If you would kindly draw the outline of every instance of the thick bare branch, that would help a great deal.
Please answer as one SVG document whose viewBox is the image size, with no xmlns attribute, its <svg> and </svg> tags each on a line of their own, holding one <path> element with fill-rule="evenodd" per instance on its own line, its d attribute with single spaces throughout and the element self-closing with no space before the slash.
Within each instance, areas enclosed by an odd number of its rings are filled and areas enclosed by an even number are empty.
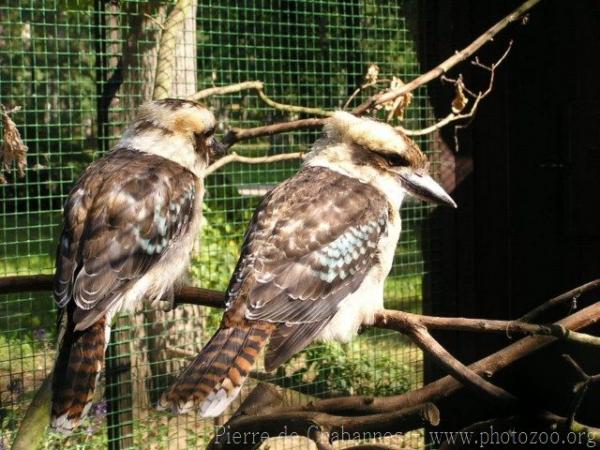
<svg viewBox="0 0 600 450">
<path fill-rule="evenodd" d="M 313 439 L 323 436 L 319 433 L 326 433 L 331 441 L 341 440 L 346 436 L 380 433 L 404 432 L 420 428 L 426 425 L 437 425 L 439 421 L 439 410 L 431 402 L 396 411 L 387 413 L 353 417 L 339 416 L 319 412 L 303 411 L 286 412 L 284 407 L 276 408 L 277 413 L 271 413 L 252 415 L 239 414 L 232 418 L 217 434 L 207 449 L 214 449 L 226 448 L 236 450 L 252 450 L 258 448 L 266 438 L 287 435 L 294 435 L 303 436 Z M 239 437 L 238 442 L 234 443 L 234 436 Z"/>
<path fill-rule="evenodd" d="M 514 415 L 506 417 L 500 417 L 474 423 L 463 429 L 460 432 L 491 436 L 492 432 L 500 433 L 507 431 L 517 432 L 522 429 L 527 430 L 533 427 L 538 432 L 542 430 L 554 431 L 558 429 L 568 429 L 576 433 L 583 433 L 589 441 L 580 443 L 583 445 L 587 444 L 589 448 L 595 447 L 600 436 L 600 430 L 576 422 L 569 428 L 567 428 L 567 418 L 556 415 L 547 411 L 533 411 L 529 414 L 525 415 Z M 446 440 L 439 448 L 439 450 L 447 450 L 465 448 L 472 448 L 457 440 L 453 443 Z"/>
<path fill-rule="evenodd" d="M 435 402 L 452 394 L 461 388 L 462 384 L 451 376 L 446 376 L 421 388 L 399 395 L 382 398 L 376 398 L 368 396 L 357 396 L 319 400 L 314 401 L 297 408 L 306 410 L 326 412 L 332 414 L 364 414 L 386 412 L 425 402 Z M 556 341 L 556 338 L 548 336 L 528 336 L 468 366 L 473 371 L 488 378 L 518 360 Z M 600 321 L 600 301 L 587 307 L 557 322 L 561 326 L 571 330 L 576 330 L 590 326 Z"/>
<path fill-rule="evenodd" d="M 311 118 L 279 123 L 263 126 L 246 129 L 234 128 L 228 131 L 223 138 L 223 143 L 229 147 L 238 142 L 254 138 L 301 130 L 321 128 L 325 123 L 326 119 L 324 118 Z"/>
<path fill-rule="evenodd" d="M 574 332 L 558 324 L 541 325 L 515 321 L 494 320 L 475 318 L 449 317 L 451 318 L 421 315 L 395 310 L 381 310 L 376 317 L 375 326 L 402 332 L 409 332 L 412 327 L 423 326 L 430 330 L 462 331 L 471 332 L 505 334 L 510 337 L 516 335 L 533 335 L 552 336 L 558 339 L 589 345 L 600 345 L 600 338 L 587 334 Z"/>
<path fill-rule="evenodd" d="M 545 325 L 527 323 L 520 320 L 514 321 L 508 321 L 473 318 L 449 317 L 439 317 L 413 314 L 407 312 L 392 310 L 383 310 L 377 314 L 375 326 L 407 333 L 411 326 L 421 325 L 431 330 L 461 331 L 483 333 L 501 333 L 509 336 L 520 335 L 541 335 L 588 345 L 599 345 L 599 337 L 576 332 L 560 323 Z M 52 275 L 26 275 L 24 276 L 0 277 L 0 294 L 19 292 L 52 291 L 53 279 Z M 222 308 L 224 304 L 224 293 L 212 290 L 189 286 L 184 286 L 175 294 L 175 304 L 190 304 Z M 555 305 L 557 300 L 562 303 L 567 299 L 591 291 L 600 285 L 600 281 L 596 280 L 562 294 L 546 303 Z"/>
<path fill-rule="evenodd" d="M 476 392 L 482 392 L 499 401 L 517 403 L 517 398 L 503 389 L 487 381 L 460 362 L 433 338 L 424 325 L 410 327 L 407 334 L 419 348 L 431 356 L 434 361 L 451 375 L 462 383 Z"/>
</svg>

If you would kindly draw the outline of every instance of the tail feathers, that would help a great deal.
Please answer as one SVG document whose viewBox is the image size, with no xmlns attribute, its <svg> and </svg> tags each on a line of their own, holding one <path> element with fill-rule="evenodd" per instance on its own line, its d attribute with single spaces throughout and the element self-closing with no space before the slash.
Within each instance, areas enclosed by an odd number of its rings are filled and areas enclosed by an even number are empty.
<svg viewBox="0 0 600 450">
<path fill-rule="evenodd" d="M 92 404 L 98 379 L 104 365 L 104 357 L 106 346 L 110 337 L 110 329 L 107 324 L 106 316 L 102 318 L 88 328 L 82 331 L 75 331 L 73 322 L 68 319 L 65 332 L 61 340 L 59 352 L 53 374 L 52 391 L 51 426 L 55 430 L 64 434 L 70 434 L 87 414 Z"/>
<path fill-rule="evenodd" d="M 271 331 L 269 327 L 257 325 L 248 327 L 232 327 L 219 329 L 190 365 L 182 373 L 171 387 L 161 398 L 158 405 L 159 410 L 170 410 L 176 414 L 186 413 L 194 409 L 198 410 L 199 414 L 204 417 L 218 417 L 236 397 L 253 366 L 258 355 L 269 337 Z"/>
</svg>

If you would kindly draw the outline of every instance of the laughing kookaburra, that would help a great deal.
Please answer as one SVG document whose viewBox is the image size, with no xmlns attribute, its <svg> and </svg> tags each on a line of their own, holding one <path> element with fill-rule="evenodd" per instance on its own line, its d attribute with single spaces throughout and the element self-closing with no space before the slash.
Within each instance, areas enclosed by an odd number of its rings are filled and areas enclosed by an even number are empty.
<svg viewBox="0 0 600 450">
<path fill-rule="evenodd" d="M 64 225 L 57 250 L 54 294 L 59 310 L 59 350 L 53 374 L 51 424 L 56 430 L 67 433 L 76 428 L 91 406 L 98 378 L 104 364 L 104 354 L 109 341 L 111 320 L 121 310 L 134 308 L 144 297 L 153 300 L 172 299 L 174 286 L 184 273 L 199 228 L 204 190 L 203 176 L 211 158 L 223 150 L 214 137 L 216 122 L 212 113 L 198 104 L 189 101 L 166 99 L 147 103 L 141 107 L 136 118 L 110 153 L 89 166 L 70 193 L 64 209 Z"/>
<path fill-rule="evenodd" d="M 455 207 L 454 200 L 429 176 L 427 158 L 412 141 L 389 125 L 338 111 L 327 122 L 323 137 L 315 143 L 302 168 L 297 174 L 268 193 L 257 208 L 249 225 L 240 257 L 226 294 L 226 310 L 218 331 L 160 400 L 158 407 L 180 414 L 196 408 L 202 416 L 219 416 L 236 396 L 254 364 L 257 356 L 269 339 L 270 345 L 265 356 L 265 369 L 270 372 L 315 340 L 348 340 L 364 325 L 373 324 L 375 312 L 383 307 L 384 282 L 390 270 L 401 227 L 399 211 L 406 194 L 425 200 Z"/>
</svg>

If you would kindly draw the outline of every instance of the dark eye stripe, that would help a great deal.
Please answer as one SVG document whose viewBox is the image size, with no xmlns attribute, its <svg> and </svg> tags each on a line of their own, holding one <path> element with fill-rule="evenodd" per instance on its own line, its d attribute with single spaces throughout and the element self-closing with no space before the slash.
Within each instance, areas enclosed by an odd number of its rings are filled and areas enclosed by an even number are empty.
<svg viewBox="0 0 600 450">
<path fill-rule="evenodd" d="M 394 154 L 392 155 L 387 155 L 386 158 L 387 162 L 392 166 L 407 166 L 408 164 L 407 160 L 400 155 Z"/>
</svg>

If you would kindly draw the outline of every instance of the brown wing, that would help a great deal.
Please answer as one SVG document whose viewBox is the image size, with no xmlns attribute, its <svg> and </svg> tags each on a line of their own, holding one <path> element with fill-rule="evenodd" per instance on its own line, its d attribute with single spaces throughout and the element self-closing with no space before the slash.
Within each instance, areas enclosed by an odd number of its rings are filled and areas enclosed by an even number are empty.
<svg viewBox="0 0 600 450">
<path fill-rule="evenodd" d="M 54 294 L 59 307 L 63 307 L 72 299 L 77 307 L 73 317 L 79 329 L 85 328 L 103 314 L 125 291 L 129 283 L 138 279 L 154 264 L 158 261 L 173 242 L 186 231 L 194 211 L 194 198 L 196 194 L 196 179 L 193 174 L 177 164 L 160 157 L 131 150 L 122 149 L 114 152 L 90 166 L 73 189 L 65 206 L 64 225 L 57 252 Z"/>
<path fill-rule="evenodd" d="M 290 325 L 299 324 L 321 324 L 304 327 L 298 326 L 295 332 L 307 336 L 294 335 L 295 347 L 302 347 L 315 336 L 336 312 L 340 302 L 359 287 L 377 257 L 377 244 L 386 231 L 388 205 L 383 195 L 373 187 L 325 168 L 314 167 L 303 170 L 268 194 L 258 208 L 250 224 L 240 259 L 228 291 L 228 306 L 233 314 L 238 308 L 245 308 L 245 318 Z M 276 334 L 271 342 L 277 341 Z"/>
</svg>

